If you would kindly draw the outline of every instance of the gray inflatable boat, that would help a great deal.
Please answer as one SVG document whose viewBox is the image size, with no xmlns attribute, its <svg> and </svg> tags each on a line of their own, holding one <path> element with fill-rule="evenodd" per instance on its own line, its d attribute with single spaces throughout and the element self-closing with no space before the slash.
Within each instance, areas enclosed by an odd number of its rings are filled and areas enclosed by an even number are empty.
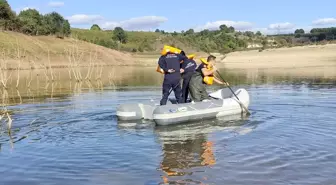
<svg viewBox="0 0 336 185">
<path fill-rule="evenodd" d="M 209 94 L 210 98 L 211 99 L 200 102 L 193 102 L 181 104 L 175 104 L 173 101 L 166 105 L 160 106 L 153 101 L 143 103 L 125 104 L 118 106 L 116 114 L 118 118 L 118 120 L 122 121 L 139 120 L 143 119 L 148 120 L 153 120 L 158 125 L 169 125 L 205 119 L 209 119 L 231 115 L 238 114 L 242 114 L 246 113 L 245 111 L 238 102 L 234 95 L 226 89 L 222 89 Z M 249 107 L 250 100 L 248 92 L 244 89 L 239 89 L 234 92 L 245 107 Z"/>
</svg>

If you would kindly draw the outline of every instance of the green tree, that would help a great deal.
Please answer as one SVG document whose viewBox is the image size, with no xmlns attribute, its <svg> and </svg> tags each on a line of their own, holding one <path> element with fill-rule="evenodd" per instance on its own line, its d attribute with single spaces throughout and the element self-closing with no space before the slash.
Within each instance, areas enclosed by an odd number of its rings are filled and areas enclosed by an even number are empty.
<svg viewBox="0 0 336 185">
<path fill-rule="evenodd" d="M 253 37 L 254 35 L 255 34 L 251 31 L 248 31 L 244 32 L 244 35 L 249 37 Z"/>
<path fill-rule="evenodd" d="M 158 33 L 161 31 L 158 29 L 156 29 L 155 32 Z"/>
<path fill-rule="evenodd" d="M 25 10 L 21 11 L 18 17 L 22 23 L 21 31 L 24 33 L 32 35 L 37 35 L 39 34 L 38 31 L 42 24 L 42 16 L 37 10 L 33 9 L 27 9 L 29 10 Z"/>
<path fill-rule="evenodd" d="M 208 29 L 206 29 L 199 32 L 200 37 L 201 36 L 205 36 L 203 37 L 209 36 L 210 32 Z"/>
<path fill-rule="evenodd" d="M 15 14 L 12 10 L 10 6 L 6 0 L 0 0 L 0 27 L 1 27 L 6 30 L 10 27 L 10 23 L 15 19 Z"/>
<path fill-rule="evenodd" d="M 70 24 L 68 20 L 66 20 L 63 22 L 63 26 L 62 33 L 64 36 L 69 36 L 71 33 L 71 28 Z"/>
<path fill-rule="evenodd" d="M 297 34 L 305 34 L 305 31 L 302 29 L 296 29 L 294 33 Z"/>
<path fill-rule="evenodd" d="M 268 43 L 267 39 L 263 39 L 261 44 L 262 44 L 263 49 L 266 49 Z"/>
<path fill-rule="evenodd" d="M 194 34 L 194 30 L 192 29 L 190 29 L 186 31 L 185 34 L 186 35 L 193 35 Z"/>
<path fill-rule="evenodd" d="M 257 31 L 256 34 L 258 36 L 262 36 L 262 33 L 259 31 Z"/>
<path fill-rule="evenodd" d="M 228 27 L 224 24 L 223 25 L 219 25 L 221 26 L 219 27 L 221 31 L 225 33 L 229 33 L 230 31 Z"/>
<path fill-rule="evenodd" d="M 91 30 L 93 30 L 100 31 L 101 29 L 97 24 L 93 24 L 90 29 Z"/>
<path fill-rule="evenodd" d="M 67 23 L 63 23 L 66 21 L 60 14 L 56 12 L 52 12 L 52 13 L 47 14 L 43 16 L 43 29 L 45 32 L 45 34 L 61 34 L 65 33 L 64 29 L 68 29 L 67 28 L 63 28 L 63 26 L 68 26 Z"/>
<path fill-rule="evenodd" d="M 113 37 L 111 37 L 115 40 L 119 41 L 119 42 L 124 44 L 127 43 L 127 39 L 128 39 L 126 32 L 120 27 L 116 27 L 113 31 Z"/>
<path fill-rule="evenodd" d="M 234 33 L 235 32 L 235 28 L 231 26 L 228 28 L 229 33 Z"/>
</svg>

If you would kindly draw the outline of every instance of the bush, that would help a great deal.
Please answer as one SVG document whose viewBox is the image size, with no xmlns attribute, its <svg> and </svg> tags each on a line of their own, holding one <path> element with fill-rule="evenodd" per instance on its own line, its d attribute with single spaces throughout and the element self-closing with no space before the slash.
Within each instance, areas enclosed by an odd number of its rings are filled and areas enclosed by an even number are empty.
<svg viewBox="0 0 336 185">
<path fill-rule="evenodd" d="M 6 0 L 0 0 L 0 15 L 1 19 L 0 22 L 0 26 L 3 30 L 16 31 L 23 32 L 21 33 L 32 35 L 49 35 L 51 34 L 57 36 L 55 37 L 63 38 L 70 35 L 71 31 L 70 25 L 68 21 L 64 19 L 61 15 L 56 12 L 54 12 L 44 15 L 40 14 L 37 10 L 33 9 L 29 9 L 21 11 L 18 16 L 14 13 L 9 5 Z"/>
</svg>

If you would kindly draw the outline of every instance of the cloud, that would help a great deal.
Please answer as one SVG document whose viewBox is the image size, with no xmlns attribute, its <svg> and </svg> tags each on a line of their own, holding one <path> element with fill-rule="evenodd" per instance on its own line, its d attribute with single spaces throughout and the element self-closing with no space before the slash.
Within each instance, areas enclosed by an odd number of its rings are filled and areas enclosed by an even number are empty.
<svg viewBox="0 0 336 185">
<path fill-rule="evenodd" d="M 73 25 L 80 24 L 92 24 L 97 22 L 100 21 L 104 20 L 104 18 L 102 16 L 98 15 L 89 15 L 81 14 L 78 14 L 65 18 L 68 19 L 70 24 L 75 24 Z"/>
<path fill-rule="evenodd" d="M 21 11 L 25 11 L 29 9 L 34 9 L 39 11 L 39 9 L 35 7 L 31 6 L 27 6 L 29 7 L 19 8 L 18 8 L 14 11 L 17 11 L 15 12 L 19 14 Z"/>
<path fill-rule="evenodd" d="M 329 25 L 336 24 L 336 18 L 321 18 L 323 19 L 318 19 L 313 21 L 312 24 L 315 25 Z"/>
<path fill-rule="evenodd" d="M 64 2 L 56 1 L 52 1 L 48 3 L 48 6 L 53 7 L 60 7 L 64 6 Z"/>
<path fill-rule="evenodd" d="M 202 26 L 195 27 L 195 31 L 200 31 L 205 29 L 214 30 L 218 30 L 220 25 L 226 24 L 225 25 L 234 27 L 236 30 L 241 31 L 251 31 L 255 32 L 259 31 L 263 34 L 275 34 L 279 33 L 281 34 L 294 32 L 295 30 L 296 25 L 288 22 L 280 23 L 275 23 L 271 24 L 267 27 L 262 27 L 256 28 L 253 23 L 245 21 L 236 21 L 222 20 L 224 21 L 219 21 L 209 22 Z"/>
<path fill-rule="evenodd" d="M 119 21 L 110 21 L 104 18 L 103 16 L 99 15 L 92 15 L 78 14 L 67 17 L 67 18 L 72 25 L 96 24 L 97 24 L 104 29 L 113 29 L 116 27 L 121 27 L 126 30 L 146 30 L 156 28 L 168 20 L 167 18 L 158 16 L 147 16 L 131 18 L 127 20 Z"/>
<path fill-rule="evenodd" d="M 290 22 L 287 22 L 283 23 L 278 23 L 270 24 L 268 28 L 271 30 L 289 30 L 295 28 L 295 24 L 289 23 Z"/>
<path fill-rule="evenodd" d="M 106 29 L 112 29 L 119 26 L 120 27 L 127 30 L 142 30 L 156 28 L 168 20 L 167 18 L 158 16 L 142 16 L 144 17 L 139 17 L 133 18 L 126 20 L 117 22 L 113 21 L 106 21 L 106 22 L 102 24 L 102 27 Z"/>
<path fill-rule="evenodd" d="M 212 30 L 218 30 L 220 26 L 221 25 L 225 24 L 225 25 L 234 27 L 236 30 L 243 31 L 249 30 L 253 28 L 253 23 L 242 21 L 237 21 L 221 20 L 222 21 L 209 22 L 202 26 L 199 26 L 195 28 L 196 31 L 200 31 L 205 29 Z"/>
</svg>

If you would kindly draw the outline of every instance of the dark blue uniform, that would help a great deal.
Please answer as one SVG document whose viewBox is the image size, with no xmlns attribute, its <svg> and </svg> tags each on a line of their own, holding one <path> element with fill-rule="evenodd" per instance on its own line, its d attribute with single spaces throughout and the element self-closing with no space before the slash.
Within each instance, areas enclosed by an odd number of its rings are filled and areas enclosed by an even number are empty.
<svg viewBox="0 0 336 185">
<path fill-rule="evenodd" d="M 180 70 L 180 62 L 187 59 L 186 57 L 179 54 L 168 53 L 167 55 L 163 56 L 161 56 L 158 62 L 161 69 L 162 68 L 163 69 L 165 73 L 164 77 L 163 88 L 163 94 L 162 98 L 160 102 L 160 105 L 166 105 L 168 98 L 170 89 L 173 88 L 176 100 L 179 103 L 181 103 L 181 89 L 179 83 L 181 77 Z M 174 72 L 170 73 L 167 71 L 170 69 L 176 70 Z"/>
<path fill-rule="evenodd" d="M 197 66 L 197 65 L 195 61 L 191 59 L 187 59 L 186 61 L 185 59 L 181 66 L 182 69 L 184 69 L 184 73 L 182 75 L 183 82 L 182 89 L 182 103 L 186 103 L 187 101 L 189 90 L 189 84 L 191 77 L 195 70 Z"/>
</svg>

